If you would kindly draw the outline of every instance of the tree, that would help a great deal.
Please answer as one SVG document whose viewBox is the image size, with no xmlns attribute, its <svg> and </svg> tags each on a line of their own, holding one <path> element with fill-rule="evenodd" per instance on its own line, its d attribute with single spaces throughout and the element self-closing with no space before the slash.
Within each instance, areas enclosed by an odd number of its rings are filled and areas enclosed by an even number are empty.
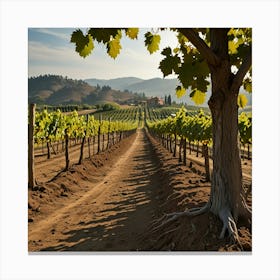
<svg viewBox="0 0 280 280">
<path fill-rule="evenodd" d="M 171 95 L 169 93 L 167 100 L 168 105 L 172 106 L 171 105 L 172 103 L 171 100 Z"/>
<path fill-rule="evenodd" d="M 238 104 L 242 104 L 237 101 L 244 98 L 239 95 L 239 90 L 242 85 L 246 91 L 251 92 L 251 66 L 252 56 L 251 52 L 252 36 L 250 28 L 171 28 L 170 30 L 177 33 L 178 47 L 172 50 L 169 46 L 160 51 L 164 58 L 159 65 L 164 77 L 175 73 L 181 84 L 176 87 L 176 95 L 181 98 L 189 89 L 189 94 L 196 104 L 200 104 L 204 102 L 208 86 L 211 85 L 211 96 L 208 102 L 212 117 L 213 126 L 212 130 L 213 136 L 213 169 L 210 198 L 206 205 L 199 209 L 193 209 L 180 213 L 168 214 L 162 225 L 185 215 L 197 215 L 209 211 L 220 217 L 223 223 L 223 227 L 220 235 L 221 239 L 227 231 L 234 240 L 238 241 L 237 222 L 239 217 L 243 217 L 250 221 L 251 217 L 251 212 L 246 203 L 242 183 L 242 175 L 240 153 L 238 145 Z M 121 48 L 120 42 L 123 30 L 130 39 L 137 39 L 139 28 L 112 29 L 102 28 L 89 28 L 85 35 L 80 29 L 72 32 L 71 41 L 76 44 L 76 51 L 83 57 L 89 55 L 94 47 L 93 41 L 101 42 L 106 45 L 108 55 L 115 59 L 120 52 Z M 145 45 L 151 54 L 159 49 L 160 37 L 157 31 L 163 30 L 164 28 L 151 32 L 145 32 Z"/>
</svg>

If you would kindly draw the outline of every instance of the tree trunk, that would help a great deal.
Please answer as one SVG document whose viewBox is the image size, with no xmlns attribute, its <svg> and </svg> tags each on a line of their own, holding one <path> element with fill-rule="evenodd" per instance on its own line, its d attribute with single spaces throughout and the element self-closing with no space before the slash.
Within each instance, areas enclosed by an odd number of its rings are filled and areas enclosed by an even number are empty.
<svg viewBox="0 0 280 280">
<path fill-rule="evenodd" d="M 238 91 L 231 91 L 232 77 L 228 52 L 227 29 L 218 29 L 213 30 L 210 34 L 211 48 L 221 59 L 221 64 L 215 67 L 210 65 L 212 88 L 212 94 L 208 102 L 211 111 L 213 124 L 213 165 L 212 182 L 210 198 L 210 211 L 219 216 L 223 223 L 223 228 L 220 237 L 223 237 L 227 229 L 230 235 L 237 235 L 236 223 L 240 215 L 244 215 L 250 218 L 247 206 L 245 202 L 242 184 L 242 176 L 240 152 L 238 145 L 238 110 L 237 101 Z"/>
</svg>

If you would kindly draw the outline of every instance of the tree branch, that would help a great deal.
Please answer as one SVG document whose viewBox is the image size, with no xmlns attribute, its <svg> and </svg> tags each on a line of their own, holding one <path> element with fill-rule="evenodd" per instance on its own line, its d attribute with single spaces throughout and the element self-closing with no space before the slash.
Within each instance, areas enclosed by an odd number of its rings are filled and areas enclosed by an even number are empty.
<svg viewBox="0 0 280 280">
<path fill-rule="evenodd" d="M 252 64 L 252 49 L 250 48 L 249 52 L 248 52 L 243 61 L 238 71 L 235 75 L 231 86 L 231 91 L 235 92 L 236 91 L 241 87 L 243 80 L 246 74 L 249 70 Z"/>
<path fill-rule="evenodd" d="M 188 39 L 198 50 L 205 58 L 207 60 L 208 64 L 215 66 L 219 65 L 220 61 L 220 60 L 216 54 L 212 51 L 204 41 L 204 40 L 200 38 L 198 34 L 191 28 L 178 28 L 178 31 L 188 38 Z"/>
</svg>

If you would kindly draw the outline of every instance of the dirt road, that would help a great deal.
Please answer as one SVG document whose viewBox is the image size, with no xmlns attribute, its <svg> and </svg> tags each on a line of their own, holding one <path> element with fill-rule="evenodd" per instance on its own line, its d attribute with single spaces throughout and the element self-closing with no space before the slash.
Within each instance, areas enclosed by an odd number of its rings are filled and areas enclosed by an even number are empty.
<svg viewBox="0 0 280 280">
<path fill-rule="evenodd" d="M 78 198 L 68 199 L 66 204 L 49 215 L 38 221 L 29 224 L 29 251 L 103 251 L 120 251 L 139 250 L 138 236 L 142 236 L 145 231 L 147 226 L 152 219 L 158 206 L 156 192 L 161 181 L 158 167 L 159 163 L 156 157 L 150 156 L 153 152 L 151 143 L 148 140 L 143 130 L 139 130 L 134 142 L 125 153 L 120 156 L 118 160 L 99 182 L 93 181 L 88 183 L 88 191 Z"/>
<path fill-rule="evenodd" d="M 165 213 L 169 213 L 183 211 L 187 208 L 203 207 L 209 198 L 211 184 L 205 180 L 204 167 L 197 158 L 192 159 L 192 166 L 178 163 L 178 158 L 173 157 L 159 142 L 140 129 L 137 133 L 126 138 L 106 151 L 87 159 L 80 165 L 73 164 L 68 171 L 57 174 L 53 179 L 43 182 L 43 176 L 36 190 L 29 190 L 28 207 L 28 252 L 47 251 L 101 251 L 106 252 L 129 251 L 237 251 L 241 248 L 230 243 L 229 239 L 218 239 L 221 229 L 221 223 L 211 212 L 195 217 L 185 217 L 173 224 L 168 224 L 159 231 L 155 230 L 155 220 L 163 217 Z M 240 241 L 244 250 L 250 251 L 252 247 L 251 243 L 252 237 L 250 227 L 240 221 L 239 228 Z M 51 175 L 59 170 L 61 162 L 57 159 L 52 159 L 51 163 L 42 163 L 43 170 L 53 168 Z M 251 196 L 249 196 L 249 207 L 251 204 Z"/>
</svg>

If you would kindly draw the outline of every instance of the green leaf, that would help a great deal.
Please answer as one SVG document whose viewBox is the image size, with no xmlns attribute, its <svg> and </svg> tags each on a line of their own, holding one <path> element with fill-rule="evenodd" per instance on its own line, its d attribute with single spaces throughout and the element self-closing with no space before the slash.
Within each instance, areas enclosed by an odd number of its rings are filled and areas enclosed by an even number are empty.
<svg viewBox="0 0 280 280">
<path fill-rule="evenodd" d="M 248 101 L 245 95 L 243 94 L 239 94 L 238 96 L 237 103 L 239 107 L 243 108 L 247 105 Z"/>
<path fill-rule="evenodd" d="M 243 81 L 243 86 L 246 91 L 250 93 L 252 92 L 252 83 L 250 79 L 245 79 L 244 83 Z"/>
<path fill-rule="evenodd" d="M 167 56 L 171 56 L 171 54 L 172 52 L 170 47 L 167 47 L 163 49 L 161 53 L 162 55 Z"/>
<path fill-rule="evenodd" d="M 80 56 L 84 57 L 84 58 L 90 54 L 94 47 L 93 41 L 91 35 L 84 35 L 82 31 L 79 29 L 72 33 L 71 40 L 71 42 L 76 44 L 76 52 L 78 52 Z"/>
<path fill-rule="evenodd" d="M 171 56 L 171 48 L 165 48 L 161 53 L 161 54 L 166 56 L 160 63 L 159 68 L 162 72 L 164 76 L 164 77 L 173 73 L 172 72 L 173 70 L 176 74 L 178 72 L 178 68 L 181 62 L 180 58 L 177 56 L 179 55 Z"/>
<path fill-rule="evenodd" d="M 126 31 L 126 35 L 131 39 L 137 39 L 139 31 L 139 28 L 127 28 Z"/>
<path fill-rule="evenodd" d="M 197 90 L 193 90 L 190 95 L 190 96 L 195 103 L 196 105 L 200 105 L 204 103 L 206 95 L 206 93 L 196 89 Z"/>
<path fill-rule="evenodd" d="M 122 49 L 119 38 L 117 38 L 112 40 L 107 43 L 107 52 L 111 57 L 115 59 L 120 52 L 121 48 Z"/>
<path fill-rule="evenodd" d="M 90 28 L 88 32 L 88 34 L 90 34 L 95 41 L 96 39 L 98 43 L 103 42 L 104 44 L 107 43 L 118 34 L 119 30 L 118 28 Z"/>
<path fill-rule="evenodd" d="M 80 56 L 84 57 L 84 58 L 90 54 L 94 48 L 94 46 L 92 38 L 89 34 L 88 37 L 89 35 L 89 41 L 87 45 L 81 50 L 79 54 L 80 54 Z"/>
<path fill-rule="evenodd" d="M 185 95 L 186 91 L 186 89 L 184 87 L 178 86 L 176 88 L 176 94 L 177 98 L 180 98 Z"/>
<path fill-rule="evenodd" d="M 145 45 L 150 53 L 151 55 L 154 51 L 155 52 L 159 49 L 159 45 L 161 38 L 159 35 L 154 35 L 150 32 L 146 32 L 148 33 L 145 33 Z"/>
<path fill-rule="evenodd" d="M 188 40 L 183 34 L 179 32 L 177 36 L 178 42 L 180 45 L 184 46 L 187 41 L 188 43 Z"/>
<path fill-rule="evenodd" d="M 193 78 L 195 74 L 193 71 L 193 67 L 190 65 L 192 64 L 185 61 L 179 68 L 178 71 L 178 78 L 182 85 L 186 88 L 187 88 L 192 84 L 193 80 Z"/>
<path fill-rule="evenodd" d="M 238 41 L 234 40 L 232 40 L 228 42 L 229 55 L 230 54 L 236 54 L 238 53 L 239 41 L 237 40 Z"/>
</svg>

